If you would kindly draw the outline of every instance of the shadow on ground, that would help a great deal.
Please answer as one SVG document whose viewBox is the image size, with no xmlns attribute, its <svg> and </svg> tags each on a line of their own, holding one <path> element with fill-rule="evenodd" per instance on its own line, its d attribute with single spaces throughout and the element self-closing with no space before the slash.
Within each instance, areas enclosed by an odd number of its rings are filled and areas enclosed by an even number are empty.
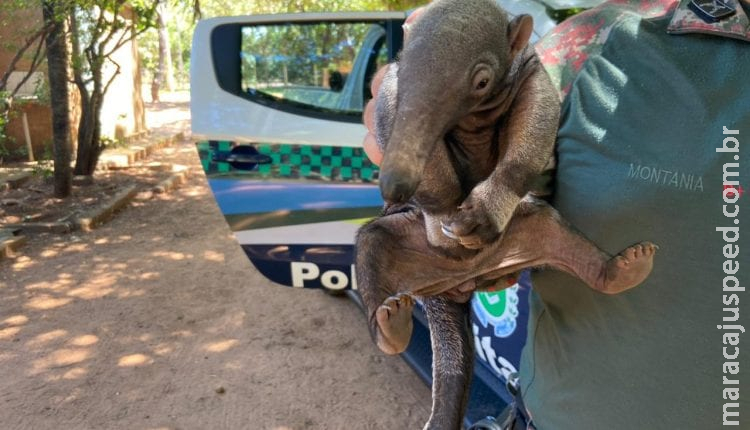
<svg viewBox="0 0 750 430">
<path fill-rule="evenodd" d="M 430 392 L 400 359 L 382 355 L 369 340 L 362 315 L 353 303 L 315 291 L 294 290 L 271 284 L 254 271 L 229 232 L 208 189 L 191 142 L 161 151 L 159 157 L 192 166 L 190 181 L 173 193 L 134 203 L 112 221 L 90 234 L 36 237 L 19 257 L 0 262 L 0 380 L 0 420 L 4 429 L 349 429 L 420 428 L 429 413 Z"/>
</svg>

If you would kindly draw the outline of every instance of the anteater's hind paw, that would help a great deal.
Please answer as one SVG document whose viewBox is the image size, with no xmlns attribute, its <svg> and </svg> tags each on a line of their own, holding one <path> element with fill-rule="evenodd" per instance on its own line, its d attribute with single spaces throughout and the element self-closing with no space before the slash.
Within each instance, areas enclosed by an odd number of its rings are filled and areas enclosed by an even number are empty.
<svg viewBox="0 0 750 430">
<path fill-rule="evenodd" d="M 401 293 L 387 298 L 383 303 L 376 311 L 376 319 L 378 327 L 376 341 L 377 345 L 384 353 L 393 355 L 398 354 L 406 350 L 410 340 L 413 328 L 412 313 L 415 302 L 414 298 L 408 293 Z"/>
<path fill-rule="evenodd" d="M 600 290 L 605 293 L 610 294 L 616 294 L 637 286 L 645 280 L 651 272 L 653 267 L 653 258 L 658 246 L 650 242 L 643 242 L 629 247 L 608 261 L 606 267 L 603 281 Z"/>
</svg>

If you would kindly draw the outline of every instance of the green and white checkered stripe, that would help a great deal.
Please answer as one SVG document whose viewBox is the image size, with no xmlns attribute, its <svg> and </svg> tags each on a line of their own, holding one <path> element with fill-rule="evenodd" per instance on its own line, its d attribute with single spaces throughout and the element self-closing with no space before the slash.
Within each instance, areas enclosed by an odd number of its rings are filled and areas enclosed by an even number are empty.
<svg viewBox="0 0 750 430">
<path fill-rule="evenodd" d="M 360 182 L 376 182 L 378 177 L 378 167 L 370 162 L 362 148 L 329 146 L 293 145 L 287 144 L 259 144 L 255 146 L 260 153 L 271 157 L 273 163 L 260 165 L 251 172 L 243 172 L 263 179 L 272 178 L 305 179 L 329 181 Z M 227 163 L 213 161 L 213 152 L 229 152 L 236 143 L 227 141 L 198 142 L 198 147 L 204 169 L 207 174 L 228 174 L 236 171 Z"/>
</svg>

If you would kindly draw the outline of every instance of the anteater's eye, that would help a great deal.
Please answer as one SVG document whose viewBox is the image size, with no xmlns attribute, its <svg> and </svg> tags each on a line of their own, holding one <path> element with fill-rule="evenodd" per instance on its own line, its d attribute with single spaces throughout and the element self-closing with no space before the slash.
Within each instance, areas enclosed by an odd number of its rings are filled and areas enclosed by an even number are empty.
<svg viewBox="0 0 750 430">
<path fill-rule="evenodd" d="M 485 93 L 488 88 L 489 88 L 493 78 L 493 72 L 487 67 L 483 65 L 479 65 L 475 70 L 475 72 L 472 78 L 472 83 L 473 91 L 477 91 L 477 95 L 481 95 Z"/>
</svg>

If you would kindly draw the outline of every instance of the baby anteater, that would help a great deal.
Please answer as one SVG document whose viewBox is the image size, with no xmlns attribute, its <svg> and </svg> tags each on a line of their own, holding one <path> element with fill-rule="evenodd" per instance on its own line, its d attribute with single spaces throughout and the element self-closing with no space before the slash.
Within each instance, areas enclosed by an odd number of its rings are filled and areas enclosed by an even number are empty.
<svg viewBox="0 0 750 430">
<path fill-rule="evenodd" d="M 534 196 L 533 184 L 552 159 L 559 118 L 559 98 L 529 41 L 533 25 L 530 16 L 522 15 L 510 20 L 493 0 L 438 0 L 426 8 L 411 30 L 398 62 L 389 67 L 379 91 L 375 116 L 376 139 L 384 152 L 379 187 L 386 203 L 385 214 L 361 228 L 357 238 L 357 283 L 367 308 L 371 335 L 381 350 L 391 355 L 405 351 L 411 337 L 414 296 L 420 297 L 429 322 L 433 353 L 433 407 L 426 429 L 460 429 L 474 359 L 466 303 L 472 291 L 494 286 L 499 279 L 525 268 L 547 266 L 570 273 L 601 293 L 616 294 L 640 284 L 650 273 L 656 245 L 640 242 L 611 257 L 564 222 L 553 207 Z"/>
</svg>

